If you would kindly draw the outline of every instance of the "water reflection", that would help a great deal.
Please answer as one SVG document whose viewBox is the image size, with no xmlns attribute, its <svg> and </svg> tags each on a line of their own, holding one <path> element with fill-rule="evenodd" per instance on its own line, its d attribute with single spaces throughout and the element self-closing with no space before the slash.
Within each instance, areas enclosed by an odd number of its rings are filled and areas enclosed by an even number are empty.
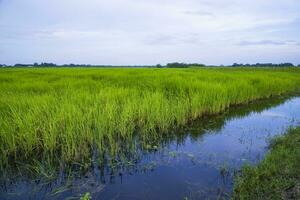
<svg viewBox="0 0 300 200">
<path fill-rule="evenodd" d="M 2 167 L 1 180 L 0 199 L 63 199 L 72 197 L 77 198 L 86 192 L 90 192 L 94 199 L 204 199 L 229 198 L 232 187 L 232 177 L 235 170 L 245 163 L 255 163 L 262 159 L 267 150 L 268 139 L 285 132 L 291 126 L 296 126 L 300 119 L 300 98 L 281 98 L 265 101 L 256 102 L 246 106 L 239 106 L 228 110 L 222 114 L 203 118 L 191 123 L 184 127 L 165 133 L 144 134 L 140 133 L 133 134 L 132 138 L 123 139 L 119 138 L 106 143 L 101 150 L 91 150 L 90 154 L 79 163 L 61 163 L 59 157 L 45 155 L 28 160 L 11 161 Z"/>
</svg>

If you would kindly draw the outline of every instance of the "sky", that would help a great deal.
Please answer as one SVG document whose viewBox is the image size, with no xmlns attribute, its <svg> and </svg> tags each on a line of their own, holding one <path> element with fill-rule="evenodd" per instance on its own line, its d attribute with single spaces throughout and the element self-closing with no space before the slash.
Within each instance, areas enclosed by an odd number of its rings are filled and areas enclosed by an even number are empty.
<svg viewBox="0 0 300 200">
<path fill-rule="evenodd" d="M 270 62 L 274 63 L 289 62 L 300 65 L 300 0 L 295 0 L 0 0 L 0 64 L 6 64 L 44 62 L 53 62 L 59 64 L 75 63 L 80 64 L 135 65 L 144 65 L 165 64 L 171 62 L 202 63 L 216 65 L 220 64 Z"/>
</svg>

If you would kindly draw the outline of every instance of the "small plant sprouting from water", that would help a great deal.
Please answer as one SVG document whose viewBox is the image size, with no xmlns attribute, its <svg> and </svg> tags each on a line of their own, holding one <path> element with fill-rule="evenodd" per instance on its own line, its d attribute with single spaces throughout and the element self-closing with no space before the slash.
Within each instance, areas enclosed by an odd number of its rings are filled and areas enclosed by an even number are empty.
<svg viewBox="0 0 300 200">
<path fill-rule="evenodd" d="M 89 192 L 87 192 L 79 199 L 82 200 L 92 200 L 92 198 Z"/>
<path fill-rule="evenodd" d="M 220 167 L 219 169 L 220 173 L 221 176 L 223 181 L 225 182 L 227 177 L 229 174 L 229 168 L 227 163 L 225 161 Z"/>
</svg>

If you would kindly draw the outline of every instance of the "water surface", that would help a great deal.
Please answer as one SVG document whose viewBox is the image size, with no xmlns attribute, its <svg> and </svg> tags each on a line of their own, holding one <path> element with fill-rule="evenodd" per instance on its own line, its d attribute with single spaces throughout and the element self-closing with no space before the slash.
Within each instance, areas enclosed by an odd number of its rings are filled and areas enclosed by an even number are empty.
<svg viewBox="0 0 300 200">
<path fill-rule="evenodd" d="M 0 191 L 0 199 L 77 199 L 88 191 L 94 199 L 120 199 L 124 200 L 145 199 L 229 199 L 232 191 L 234 174 L 244 163 L 255 164 L 261 160 L 267 152 L 270 139 L 287 131 L 289 127 L 297 126 L 300 122 L 300 96 L 292 98 L 279 98 L 265 101 L 258 101 L 249 105 L 234 107 L 219 115 L 199 119 L 181 130 L 158 134 L 145 139 L 137 138 L 133 141 L 121 141 L 122 147 L 116 158 L 112 159 L 110 155 L 106 153 L 102 154 L 96 151 L 92 154 L 91 165 L 85 172 L 75 176 L 65 176 L 62 170 L 57 177 L 46 178 L 42 176 L 33 177 L 20 173 L 13 178 L 11 174 L 2 177 Z M 38 166 L 46 170 L 47 166 Z"/>
</svg>

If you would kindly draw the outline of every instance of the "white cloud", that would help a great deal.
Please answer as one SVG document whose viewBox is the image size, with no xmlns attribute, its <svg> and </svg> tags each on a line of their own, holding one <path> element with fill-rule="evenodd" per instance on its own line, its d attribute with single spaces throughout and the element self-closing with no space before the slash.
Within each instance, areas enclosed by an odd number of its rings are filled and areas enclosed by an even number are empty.
<svg viewBox="0 0 300 200">
<path fill-rule="evenodd" d="M 235 62 L 257 62 L 262 60 L 268 62 L 279 62 L 284 61 L 299 62 L 300 43 L 300 2 L 296 0 L 267 0 L 263 1 L 259 0 L 169 0 L 79 0 L 2 0 L 0 4 L 0 50 L 5 53 L 0 55 L 0 63 L 7 63 L 45 61 L 64 63 L 77 62 L 81 63 L 130 64 L 150 64 L 163 63 L 175 61 L 196 62 L 211 64 L 227 64 Z M 249 56 L 249 51 L 254 52 Z"/>
</svg>

